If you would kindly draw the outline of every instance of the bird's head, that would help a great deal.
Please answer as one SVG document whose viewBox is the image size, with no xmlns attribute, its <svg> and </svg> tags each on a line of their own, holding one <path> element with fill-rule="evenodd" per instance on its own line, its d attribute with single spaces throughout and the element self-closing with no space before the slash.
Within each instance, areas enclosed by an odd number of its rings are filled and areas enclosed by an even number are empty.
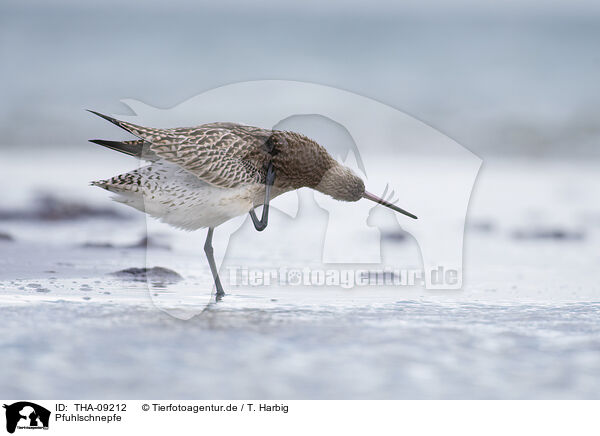
<svg viewBox="0 0 600 436">
<path fill-rule="evenodd" d="M 344 201 L 357 201 L 363 198 L 370 200 L 417 220 L 416 216 L 400 208 L 393 204 L 366 191 L 364 181 L 354 173 L 351 169 L 336 162 L 334 165 L 325 172 L 320 182 L 314 189 L 330 196 L 337 200 Z"/>
<path fill-rule="evenodd" d="M 357 201 L 362 198 L 365 192 L 365 186 L 363 180 L 359 177 L 350 169 L 340 164 L 336 163 L 329 169 L 325 172 L 320 182 L 315 188 L 317 190 L 332 197 L 337 200 L 344 201 Z"/>
</svg>

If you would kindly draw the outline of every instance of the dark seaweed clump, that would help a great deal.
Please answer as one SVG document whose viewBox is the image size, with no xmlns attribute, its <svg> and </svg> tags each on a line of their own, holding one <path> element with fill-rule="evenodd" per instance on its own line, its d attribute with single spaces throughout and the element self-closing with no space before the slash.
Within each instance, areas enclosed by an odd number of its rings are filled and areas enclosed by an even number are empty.
<svg viewBox="0 0 600 436">
<path fill-rule="evenodd" d="M 512 236 L 514 239 L 521 240 L 542 240 L 565 241 L 579 241 L 585 239 L 585 234 L 583 231 L 562 229 L 560 228 L 552 228 L 548 229 L 518 230 L 513 231 Z"/>
<path fill-rule="evenodd" d="M 111 275 L 124 279 L 136 281 L 145 281 L 147 280 L 154 283 L 174 283 L 184 279 L 181 275 L 174 271 L 164 267 L 142 268 L 132 267 L 112 273 Z"/>
<path fill-rule="evenodd" d="M 52 195 L 42 195 L 35 200 L 31 208 L 23 210 L 0 210 L 0 220 L 55 221 L 74 220 L 92 218 L 99 218 L 122 219 L 129 217 L 112 208 L 106 207 L 97 207 L 76 200 L 60 198 Z"/>
</svg>

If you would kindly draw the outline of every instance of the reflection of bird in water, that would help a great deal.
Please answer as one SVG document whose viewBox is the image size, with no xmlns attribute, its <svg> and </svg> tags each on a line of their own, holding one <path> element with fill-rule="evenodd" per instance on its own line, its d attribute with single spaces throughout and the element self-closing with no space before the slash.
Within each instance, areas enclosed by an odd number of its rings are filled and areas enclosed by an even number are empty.
<svg viewBox="0 0 600 436">
<path fill-rule="evenodd" d="M 416 219 L 414 215 L 366 191 L 363 181 L 348 168 L 340 164 L 321 146 L 305 136 L 292 132 L 265 129 L 232 123 L 214 123 L 188 128 L 173 128 L 163 129 L 142 127 L 93 112 L 138 137 L 138 140 L 121 142 L 98 140 L 92 142 L 150 162 L 147 166 L 109 179 L 91 183 L 117 194 L 115 199 L 161 220 L 175 227 L 191 230 L 208 227 L 205 249 L 219 298 L 224 294 L 213 255 L 212 240 L 213 228 L 232 218 L 249 212 L 256 229 L 260 231 L 267 227 L 270 199 L 289 191 L 307 186 L 341 201 L 357 201 L 364 197 Z M 254 209 L 264 204 L 261 220 L 256 216 Z"/>
</svg>

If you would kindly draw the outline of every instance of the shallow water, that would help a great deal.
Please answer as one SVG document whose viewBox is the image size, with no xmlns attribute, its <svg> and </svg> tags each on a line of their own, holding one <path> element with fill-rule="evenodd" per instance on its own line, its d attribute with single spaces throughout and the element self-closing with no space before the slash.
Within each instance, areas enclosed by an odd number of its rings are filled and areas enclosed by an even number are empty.
<svg viewBox="0 0 600 436">
<path fill-rule="evenodd" d="M 202 315 L 189 321 L 177 320 L 148 306 L 113 303 L 79 303 L 62 301 L 0 307 L 3 324 L 3 394 L 14 397 L 145 398 L 149 397 L 190 398 L 597 398 L 600 355 L 598 304 L 576 304 L 555 306 L 523 305 L 440 304 L 406 301 L 367 307 L 303 307 L 271 304 L 258 308 L 249 308 L 235 300 L 211 307 Z"/>
<path fill-rule="evenodd" d="M 600 187 L 594 164 L 494 162 L 481 173 L 472 200 L 465 242 L 464 287 L 459 291 L 431 291 L 416 287 L 365 286 L 348 289 L 313 286 L 234 286 L 220 303 L 213 302 L 199 235 L 184 233 L 150 233 L 159 242 L 146 251 L 137 244 L 145 234 L 145 218 L 109 201 L 103 192 L 85 186 L 91 172 L 116 172 L 130 164 L 108 154 L 94 156 L 94 166 L 73 167 L 71 180 L 53 179 L 50 175 L 60 170 L 61 161 L 26 178 L 17 190 L 11 191 L 5 209 L 31 211 L 37 206 L 33 193 L 51 186 L 58 197 L 119 211 L 126 216 L 51 220 L 0 220 L 0 231 L 12 237 L 0 240 L 0 347 L 3 371 L 0 387 L 3 396 L 15 398 L 257 398 L 598 398 L 600 387 L 600 288 L 593 276 L 599 260 L 600 211 L 595 203 Z M 299 216 L 287 235 L 285 216 L 276 212 L 264 234 L 243 233 L 231 243 L 228 262 L 263 267 L 287 262 L 296 266 L 309 263 L 310 240 L 304 226 L 311 216 Z M 112 275 L 117 270 L 148 265 L 172 269 L 184 277 L 180 282 L 148 283 Z M 411 237 L 383 239 L 382 249 L 397 252 L 409 264 L 419 265 L 418 247 Z M 27 158 L 15 156 L 5 178 L 27 172 Z M 541 228 L 545 235 L 577 233 L 581 238 L 536 237 Z M 284 233 L 296 243 L 278 243 Z"/>
</svg>

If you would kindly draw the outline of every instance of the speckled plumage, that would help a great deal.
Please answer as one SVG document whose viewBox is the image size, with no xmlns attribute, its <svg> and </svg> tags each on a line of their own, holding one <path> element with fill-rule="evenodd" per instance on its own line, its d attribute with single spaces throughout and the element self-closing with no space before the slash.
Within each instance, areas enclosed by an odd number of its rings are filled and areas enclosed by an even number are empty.
<svg viewBox="0 0 600 436">
<path fill-rule="evenodd" d="M 169 128 L 165 129 L 144 127 L 125 122 L 94 112 L 138 137 L 140 140 L 120 142 L 94 140 L 94 142 L 150 162 L 148 166 L 92 184 L 117 194 L 115 199 L 158 218 L 171 225 L 190 230 L 205 227 L 214 227 L 236 216 L 246 213 L 264 202 L 266 170 L 270 162 L 274 166 L 276 176 L 270 198 L 294 189 L 309 187 L 346 201 L 356 201 L 364 195 L 364 183 L 352 171 L 336 162 L 323 147 L 305 136 L 292 132 L 271 130 L 231 123 L 212 123 L 190 128 Z"/>
</svg>

